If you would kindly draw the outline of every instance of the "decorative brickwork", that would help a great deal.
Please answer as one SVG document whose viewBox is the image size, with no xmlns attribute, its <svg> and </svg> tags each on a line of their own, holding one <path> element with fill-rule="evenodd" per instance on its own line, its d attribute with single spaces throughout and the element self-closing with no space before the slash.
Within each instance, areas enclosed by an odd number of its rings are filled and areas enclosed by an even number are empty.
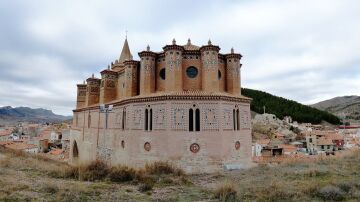
<svg viewBox="0 0 360 202">
<path fill-rule="evenodd" d="M 139 53 L 140 61 L 134 61 L 126 40 L 120 57 L 109 65 L 109 67 L 101 72 L 101 80 L 93 76 L 87 79 L 87 83 L 77 85 L 77 105 L 74 111 L 74 118 L 70 138 L 71 144 L 70 163 L 87 163 L 98 158 L 112 165 L 120 164 L 138 168 L 143 166 L 147 163 L 158 161 L 168 161 L 190 173 L 216 172 L 223 170 L 225 164 L 235 164 L 244 168 L 249 166 L 251 161 L 251 130 L 250 99 L 241 95 L 240 88 L 240 64 L 241 55 L 234 53 L 233 49 L 229 54 L 221 54 L 219 46 L 208 44 L 200 47 L 192 44 L 189 38 L 187 45 L 177 45 L 175 40 L 169 45 L 164 46 L 161 52 L 150 51 L 150 47 Z M 100 110 L 100 104 L 105 104 L 105 107 L 114 106 L 107 115 Z"/>
</svg>

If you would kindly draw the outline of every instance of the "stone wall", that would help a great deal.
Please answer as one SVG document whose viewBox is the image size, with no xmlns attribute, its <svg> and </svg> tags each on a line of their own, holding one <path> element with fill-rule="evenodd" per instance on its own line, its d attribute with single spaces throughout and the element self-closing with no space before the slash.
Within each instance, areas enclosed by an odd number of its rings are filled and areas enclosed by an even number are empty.
<svg viewBox="0 0 360 202">
<path fill-rule="evenodd" d="M 250 107 L 248 103 L 241 103 L 228 101 L 174 100 L 166 100 L 162 101 L 137 103 L 115 106 L 108 119 L 108 128 L 105 130 L 105 114 L 99 113 L 98 109 L 75 112 L 78 117 L 78 125 L 73 127 L 72 134 L 76 134 L 71 139 L 72 148 L 75 141 L 79 149 L 79 158 L 77 159 L 72 156 L 70 161 L 83 163 L 100 158 L 111 164 L 125 164 L 132 167 L 143 167 L 147 162 L 160 161 L 170 161 L 190 173 L 210 172 L 221 171 L 225 164 L 236 164 L 246 167 L 250 165 L 251 159 L 251 140 Z M 189 108 L 198 108 L 200 112 L 200 131 L 189 131 Z M 235 107 L 240 110 L 240 130 L 233 130 L 232 112 Z M 152 110 L 152 131 L 145 130 L 145 109 Z M 123 122 L 125 109 L 126 115 L 125 127 Z M 82 122 L 80 117 L 85 117 Z"/>
</svg>

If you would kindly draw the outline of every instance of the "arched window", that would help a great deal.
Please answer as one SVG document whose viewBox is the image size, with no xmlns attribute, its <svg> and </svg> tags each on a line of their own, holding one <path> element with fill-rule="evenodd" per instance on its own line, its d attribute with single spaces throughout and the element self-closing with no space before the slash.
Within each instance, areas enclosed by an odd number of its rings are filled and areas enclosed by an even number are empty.
<svg viewBox="0 0 360 202">
<path fill-rule="evenodd" d="M 166 73 L 165 68 L 162 68 L 159 73 L 160 78 L 163 80 L 167 79 L 166 78 Z"/>
<path fill-rule="evenodd" d="M 241 129 L 240 128 L 240 120 L 239 113 L 239 109 L 237 109 L 236 112 L 237 126 L 237 130 Z"/>
<path fill-rule="evenodd" d="M 197 109 L 195 111 L 195 129 L 196 131 L 200 131 L 200 111 L 201 110 Z"/>
<path fill-rule="evenodd" d="M 193 125 L 194 121 L 193 114 L 194 113 L 192 108 L 190 109 L 189 110 L 189 131 L 194 131 L 194 123 Z"/>
<path fill-rule="evenodd" d="M 145 109 L 145 131 L 149 130 L 148 129 L 148 109 Z"/>
<path fill-rule="evenodd" d="M 122 117 L 122 130 L 126 129 L 125 128 L 126 112 L 126 110 L 124 107 Z"/>
<path fill-rule="evenodd" d="M 89 111 L 88 118 L 88 128 L 92 127 L 91 126 L 91 115 Z"/>
<path fill-rule="evenodd" d="M 233 129 L 236 130 L 236 113 L 234 108 L 233 111 Z"/>
<path fill-rule="evenodd" d="M 78 147 L 76 141 L 74 141 L 73 146 L 73 158 L 77 158 L 79 156 Z"/>
<path fill-rule="evenodd" d="M 152 109 L 150 109 L 150 113 L 149 118 L 150 123 L 149 126 L 150 124 L 149 130 L 152 131 Z"/>
</svg>

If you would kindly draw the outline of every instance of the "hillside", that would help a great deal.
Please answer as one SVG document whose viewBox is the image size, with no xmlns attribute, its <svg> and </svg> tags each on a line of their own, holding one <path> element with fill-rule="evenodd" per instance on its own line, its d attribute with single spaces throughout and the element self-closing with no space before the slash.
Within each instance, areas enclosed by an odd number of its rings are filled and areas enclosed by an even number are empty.
<svg viewBox="0 0 360 202">
<path fill-rule="evenodd" d="M 284 164 L 268 166 L 264 165 L 245 170 L 222 173 L 192 175 L 154 174 L 143 176 L 147 178 L 131 180 L 123 178 L 123 181 L 111 182 L 121 178 L 106 178 L 95 181 L 79 180 L 79 176 L 65 174 L 65 170 L 69 168 L 66 164 L 57 162 L 40 157 L 5 151 L 0 148 L 0 201 L 340 201 L 358 201 L 360 190 L 360 156 L 358 152 L 343 154 L 341 157 L 324 157 L 317 160 L 307 161 L 299 161 L 293 160 Z M 146 188 L 142 182 L 144 180 L 155 184 Z M 224 200 L 215 197 L 220 196 L 234 200 Z M 94 171 L 103 171 L 102 167 L 96 167 Z"/>
<path fill-rule="evenodd" d="M 342 118 L 345 114 L 346 119 L 359 120 L 360 120 L 360 96 L 356 96 L 354 95 L 352 96 L 347 96 L 337 97 L 327 100 L 311 105 L 312 107 L 332 113 Z"/>
<path fill-rule="evenodd" d="M 284 116 L 291 116 L 293 120 L 302 123 L 309 123 L 318 124 L 324 121 L 333 124 L 340 124 L 340 119 L 336 116 L 327 112 L 301 104 L 297 102 L 280 97 L 272 95 L 268 93 L 256 90 L 243 88 L 242 90 L 242 94 L 253 99 L 251 106 L 251 110 L 257 113 L 263 113 L 263 107 L 266 106 L 266 112 L 271 114 L 275 114 L 278 118 L 283 119 Z"/>
<path fill-rule="evenodd" d="M 0 125 L 13 124 L 20 122 L 45 123 L 43 122 L 59 122 L 70 119 L 72 118 L 68 116 L 57 115 L 55 114 L 50 110 L 42 109 L 43 108 L 34 109 L 26 107 L 19 107 L 13 108 L 10 106 L 6 106 L 4 107 L 0 107 Z"/>
</svg>

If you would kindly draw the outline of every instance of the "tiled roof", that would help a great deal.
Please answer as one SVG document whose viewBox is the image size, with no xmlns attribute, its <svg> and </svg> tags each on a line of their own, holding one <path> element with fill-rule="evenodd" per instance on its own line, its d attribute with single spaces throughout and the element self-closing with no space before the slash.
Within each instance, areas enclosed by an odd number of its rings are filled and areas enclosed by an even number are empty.
<svg viewBox="0 0 360 202">
<path fill-rule="evenodd" d="M 317 141 L 317 145 L 333 145 L 333 143 L 331 139 L 325 138 L 319 138 Z"/>
<path fill-rule="evenodd" d="M 8 136 L 12 134 L 12 131 L 7 129 L 5 130 L 0 131 L 0 136 Z"/>
<path fill-rule="evenodd" d="M 50 151 L 49 154 L 54 155 L 58 155 L 62 154 L 64 150 L 60 149 L 54 149 Z"/>
<path fill-rule="evenodd" d="M 15 142 L 12 144 L 5 145 L 6 148 L 17 150 L 23 150 L 28 149 L 37 148 L 37 146 L 32 144 L 20 143 L 15 143 Z"/>
</svg>

